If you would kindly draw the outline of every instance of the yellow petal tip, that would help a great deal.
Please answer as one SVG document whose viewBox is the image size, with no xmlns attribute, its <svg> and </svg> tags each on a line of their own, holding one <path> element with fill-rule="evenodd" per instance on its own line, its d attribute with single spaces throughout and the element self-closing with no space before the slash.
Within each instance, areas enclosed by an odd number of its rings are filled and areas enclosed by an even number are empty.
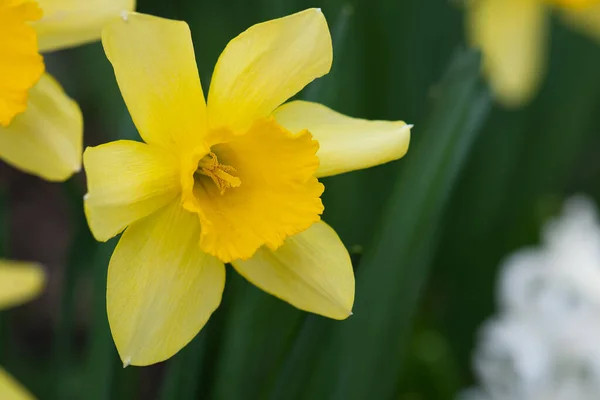
<svg viewBox="0 0 600 400">
<path fill-rule="evenodd" d="M 348 315 L 348 316 L 352 316 L 353 314 L 353 313 L 351 310 Z"/>
<path fill-rule="evenodd" d="M 299 132 L 306 128 L 319 143 L 319 149 L 317 154 L 320 164 L 316 174 L 318 178 L 340 174 L 356 170 L 368 168 L 402 158 L 408 150 L 410 139 L 410 130 L 414 125 L 408 125 L 403 121 L 368 120 L 350 117 L 339 113 L 319 103 L 309 102 L 296 100 L 285 104 L 274 112 L 277 122 L 292 132 Z"/>
<path fill-rule="evenodd" d="M 126 368 L 131 365 L 131 357 L 125 357 L 127 358 L 123 359 L 123 368 Z"/>
</svg>

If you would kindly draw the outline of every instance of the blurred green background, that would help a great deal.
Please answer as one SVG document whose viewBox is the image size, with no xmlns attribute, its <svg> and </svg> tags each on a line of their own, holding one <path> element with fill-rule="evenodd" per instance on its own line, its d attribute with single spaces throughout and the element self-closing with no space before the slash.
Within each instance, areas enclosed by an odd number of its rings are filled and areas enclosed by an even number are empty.
<svg viewBox="0 0 600 400">
<path fill-rule="evenodd" d="M 296 0 L 138 0 L 138 11 L 188 21 L 192 32 L 199 70 L 206 92 L 216 59 L 229 40 L 253 24 L 311 7 L 322 7 L 335 41 L 333 72 L 310 85 L 298 97 L 318 101 L 351 116 L 375 119 L 401 119 L 415 125 L 409 154 L 403 159 L 377 168 L 325 179 L 325 220 L 335 228 L 352 253 L 357 279 L 355 315 L 342 323 L 302 312 L 256 289 L 229 268 L 223 303 L 194 341 L 168 362 L 145 368 L 122 368 L 110 335 L 105 310 L 106 269 L 115 242 L 95 243 L 88 230 L 81 206 L 86 183 L 82 172 L 64 184 L 51 184 L 0 165 L 0 256 L 40 261 L 47 266 L 49 281 L 45 294 L 34 302 L 0 314 L 0 363 L 41 399 L 452 399 L 459 390 L 474 384 L 470 360 L 478 325 L 494 311 L 494 287 L 498 264 L 509 251 L 536 242 L 541 223 L 557 212 L 565 196 L 578 192 L 600 197 L 600 48 L 593 42 L 553 20 L 548 75 L 536 100 L 521 110 L 507 110 L 495 105 L 480 75 L 480 55 L 466 48 L 462 7 L 447 0 L 312 1 Z M 85 117 L 85 144 L 93 145 L 121 138 L 139 138 L 122 100 L 111 69 L 99 43 L 46 56 L 47 67 L 79 102 Z"/>
</svg>

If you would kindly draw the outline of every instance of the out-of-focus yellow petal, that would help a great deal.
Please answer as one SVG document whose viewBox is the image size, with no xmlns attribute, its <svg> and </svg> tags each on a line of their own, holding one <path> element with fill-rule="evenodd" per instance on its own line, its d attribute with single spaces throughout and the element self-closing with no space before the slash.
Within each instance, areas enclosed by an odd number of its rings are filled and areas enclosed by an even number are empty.
<svg viewBox="0 0 600 400">
<path fill-rule="evenodd" d="M 468 2 L 467 23 L 468 38 L 473 46 L 481 48 L 484 55 L 484 68 L 494 92 L 500 102 L 509 107 L 519 106 L 529 101 L 535 94 L 545 72 L 545 61 L 548 31 L 546 5 L 541 0 L 475 0 Z"/>
<path fill-rule="evenodd" d="M 64 181 L 81 168 L 83 125 L 81 112 L 77 104 L 65 94 L 60 85 L 46 73 L 30 91 L 28 105 L 26 111 L 16 116 L 10 125 L 6 127 L 0 127 L 0 158 L 13 166 L 51 181 Z"/>
<path fill-rule="evenodd" d="M 182 209 L 177 199 L 169 206 L 131 225 L 123 234 L 110 261 L 108 275 L 107 300 L 108 317 L 113 337 L 124 365 L 148 365 L 162 361 L 172 356 L 188 343 L 199 331 L 220 303 L 225 281 L 225 266 L 215 258 L 202 252 L 198 245 L 200 227 L 197 217 Z"/>
<path fill-rule="evenodd" d="M 34 400 L 35 398 L 18 382 L 10 375 L 4 369 L 0 368 L 0 399 L 5 400 Z"/>
<path fill-rule="evenodd" d="M 596 40 L 600 41 L 600 5 L 595 5 L 588 7 L 564 10 L 564 17 L 567 23 L 576 29 L 591 36 Z"/>
<path fill-rule="evenodd" d="M 135 0 L 37 0 L 44 13 L 43 19 L 33 24 L 38 34 L 39 47 L 42 52 L 71 47 L 100 39 L 101 30 L 107 22 L 125 10 L 133 10 L 135 6 Z"/>
<path fill-rule="evenodd" d="M 42 12 L 35 1 L 29 0 L 15 0 L 7 1 L 0 1 L 0 126 L 8 126 L 16 115 L 25 111 L 28 97 L 28 90 L 34 86 L 44 72 L 44 65 L 42 57 L 38 52 L 36 34 L 29 22 L 41 18 Z"/>
<path fill-rule="evenodd" d="M 322 221 L 313 225 L 302 233 L 289 237 L 279 249 L 273 251 L 265 247 L 259 249 L 253 257 L 246 261 L 234 261 L 233 265 L 237 271 L 255 285 L 300 309 L 335 319 L 345 319 L 350 316 L 354 300 L 355 282 L 351 261 L 348 252 L 333 229 Z"/>
<path fill-rule="evenodd" d="M 246 130 L 256 119 L 267 116 L 277 107 L 313 80 L 329 72 L 332 61 L 332 45 L 327 23 L 320 9 L 309 9 L 302 12 L 252 26 L 229 43 L 219 58 L 213 74 L 208 97 L 209 123 L 212 128 L 227 126 L 237 132 Z"/>
<path fill-rule="evenodd" d="M 84 154 L 84 166 L 87 176 L 88 192 L 85 198 L 85 212 L 92 232 L 97 240 L 106 241 L 120 232 L 128 225 L 148 215 L 169 203 L 180 193 L 179 172 L 179 163 L 176 157 L 162 148 L 135 141 L 118 141 L 99 146 L 87 148 Z"/>
<path fill-rule="evenodd" d="M 549 4 L 555 5 L 566 9 L 581 10 L 599 4 L 600 2 L 599 0 L 544 0 Z"/>
<path fill-rule="evenodd" d="M 408 149 L 410 140 L 410 127 L 402 121 L 373 121 L 352 118 L 336 112 L 320 104 L 303 101 L 293 101 L 282 106 L 275 111 L 274 115 L 278 122 L 287 129 L 293 132 L 299 132 L 306 128 L 319 143 L 319 149 L 317 153 L 320 163 L 316 176 L 321 177 L 329 176 L 360 169 L 367 168 L 401 158 L 405 155 Z"/>
<path fill-rule="evenodd" d="M 282 245 L 286 237 L 301 232 L 320 219 L 323 207 L 320 197 L 324 188 L 313 175 L 319 164 L 316 155 L 318 145 L 307 131 L 294 135 L 277 124 L 273 118 L 258 120 L 245 135 L 232 135 L 223 143 L 213 146 L 212 150 L 218 159 L 235 176 L 226 178 L 237 184 L 222 191 L 210 177 L 198 173 L 199 158 L 191 159 L 187 170 L 182 170 L 186 179 L 182 180 L 184 207 L 198 213 L 202 227 L 200 245 L 203 250 L 225 262 L 240 258 L 247 259 L 263 244 L 275 249 Z"/>
<path fill-rule="evenodd" d="M 206 106 L 196 65 L 193 46 L 188 25 L 184 22 L 169 20 L 142 14 L 130 13 L 111 21 L 102 32 L 102 41 L 106 54 L 113 66 L 121 92 L 133 119 L 145 142 L 183 151 L 199 146 L 206 129 Z"/>
<path fill-rule="evenodd" d="M 44 272 L 40 265 L 34 263 L 0 260 L 0 309 L 3 309 L 24 303 L 36 297 L 42 291 L 45 278 Z M 4 398 L 1 391 L 0 392 L 0 398 Z"/>
</svg>

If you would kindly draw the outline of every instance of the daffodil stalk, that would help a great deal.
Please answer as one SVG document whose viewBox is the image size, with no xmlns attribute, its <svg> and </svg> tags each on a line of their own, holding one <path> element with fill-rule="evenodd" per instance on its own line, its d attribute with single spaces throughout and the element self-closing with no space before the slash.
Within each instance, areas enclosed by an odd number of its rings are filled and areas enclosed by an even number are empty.
<svg viewBox="0 0 600 400">
<path fill-rule="evenodd" d="M 319 219 L 323 209 L 320 197 L 324 189 L 318 178 L 365 168 L 401 158 L 409 148 L 410 126 L 401 121 L 370 121 L 348 117 L 319 104 L 303 101 L 285 102 L 313 80 L 329 72 L 333 57 L 331 39 L 326 21 L 320 9 L 311 9 L 289 16 L 255 25 L 231 41 L 220 56 L 214 71 L 206 102 L 202 91 L 188 24 L 136 13 L 125 13 L 104 27 L 102 38 L 104 49 L 113 66 L 119 87 L 135 124 L 145 143 L 124 140 L 86 149 L 83 162 L 89 182 L 84 207 L 91 230 L 98 240 L 105 241 L 124 231 L 109 263 L 107 290 L 108 319 L 115 342 L 124 365 L 148 365 L 170 358 L 197 334 L 220 303 L 225 281 L 225 263 L 229 263 L 251 283 L 301 309 L 336 319 L 350 317 L 354 298 L 354 276 L 349 254 L 334 230 Z"/>
<path fill-rule="evenodd" d="M 99 39 L 102 26 L 109 19 L 125 9 L 132 10 L 136 0 L 1 0 L 0 5 L 0 101 L 0 159 L 17 168 L 51 181 L 63 181 L 81 169 L 83 123 L 81 113 L 77 104 L 65 94 L 59 83 L 46 73 L 43 58 L 39 53 L 63 49 Z"/>
</svg>

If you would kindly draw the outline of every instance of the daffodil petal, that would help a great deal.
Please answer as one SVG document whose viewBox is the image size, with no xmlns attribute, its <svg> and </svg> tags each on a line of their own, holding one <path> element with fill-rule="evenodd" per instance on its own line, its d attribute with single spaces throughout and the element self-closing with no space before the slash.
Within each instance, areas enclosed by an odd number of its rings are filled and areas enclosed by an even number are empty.
<svg viewBox="0 0 600 400">
<path fill-rule="evenodd" d="M 596 5 L 588 7 L 564 10 L 564 17 L 567 22 L 576 29 L 577 29 L 591 36 L 596 40 L 600 41 L 600 5 Z"/>
<path fill-rule="evenodd" d="M 3 309 L 22 304 L 34 298 L 42 291 L 45 280 L 45 276 L 42 267 L 35 263 L 0 260 L 0 309 Z"/>
<path fill-rule="evenodd" d="M 586 9 L 599 3 L 598 0 L 544 0 L 549 4 L 554 5 L 558 7 L 563 9 L 580 10 Z"/>
<path fill-rule="evenodd" d="M 170 205 L 150 216 L 131 225 L 122 235 L 109 264 L 107 292 L 107 307 L 110 326 L 117 349 L 125 365 L 148 365 L 162 361 L 172 356 L 188 343 L 200 330 L 220 303 L 225 281 L 225 266 L 217 259 L 202 252 L 198 245 L 200 226 L 196 216 L 182 209 L 177 199 Z"/>
<path fill-rule="evenodd" d="M 268 116 L 273 110 L 313 80 L 329 72 L 332 61 L 332 45 L 327 23 L 320 9 L 309 9 L 289 16 L 254 25 L 231 41 L 220 56 L 214 71 L 208 97 L 209 126 L 216 128 L 226 126 L 237 132 L 245 131 L 256 119 Z"/>
<path fill-rule="evenodd" d="M 97 240 L 105 241 L 119 233 L 130 224 L 150 214 L 174 200 L 180 191 L 179 174 L 179 165 L 176 157 L 162 148 L 139 142 L 123 140 L 109 143 L 100 146 L 87 148 L 84 154 L 84 166 L 87 176 L 88 192 L 85 198 L 85 212 L 92 232 Z"/>
<path fill-rule="evenodd" d="M 120 89 L 135 124 L 144 140 L 148 143 L 174 149 L 187 151 L 199 146 L 206 128 L 206 107 L 195 60 L 194 51 L 189 28 L 185 22 L 175 21 L 137 13 L 129 13 L 110 22 L 102 32 L 102 41 L 106 54 L 113 66 Z"/>
<path fill-rule="evenodd" d="M 93 41 L 99 40 L 102 28 L 107 22 L 125 10 L 133 10 L 135 6 L 135 0 L 37 0 L 44 13 L 44 17 L 33 25 L 38 34 L 39 47 L 41 52 L 51 51 L 78 45 Z"/>
<path fill-rule="evenodd" d="M 246 261 L 234 261 L 233 266 L 242 275 L 256 286 L 300 309 L 335 319 L 346 319 L 351 313 L 354 300 L 355 284 L 353 269 L 348 252 L 333 229 L 321 221 L 313 225 L 305 231 L 287 239 L 283 246 L 274 251 L 266 247 L 259 249 L 253 257 Z"/>
<path fill-rule="evenodd" d="M 467 25 L 468 36 L 472 45 L 481 49 L 484 55 L 484 68 L 493 90 L 499 101 L 510 107 L 520 106 L 530 100 L 535 94 L 545 72 L 545 61 L 548 30 L 547 23 L 546 6 L 543 1 L 535 0 L 479 0 L 468 2 Z"/>
<path fill-rule="evenodd" d="M 303 101 L 292 101 L 278 108 L 274 114 L 276 121 L 292 132 L 299 132 L 306 128 L 320 144 L 317 154 L 320 164 L 315 176 L 320 177 L 335 175 L 355 170 L 367 168 L 398 159 L 404 156 L 408 150 L 410 139 L 410 127 L 402 121 L 374 121 L 352 118 L 336 112 L 320 104 Z"/>
<path fill-rule="evenodd" d="M 24 387 L 2 368 L 0 366 L 0 397 L 4 400 L 33 400 L 35 399 Z"/>
<path fill-rule="evenodd" d="M 6 127 L 0 127 L 0 158 L 13 166 L 51 181 L 63 181 L 81 169 L 83 124 L 81 112 L 77 104 L 65 94 L 60 85 L 49 75 L 45 74 L 35 86 L 30 90 L 28 103 L 26 111 L 16 116 L 10 125 Z"/>
</svg>

